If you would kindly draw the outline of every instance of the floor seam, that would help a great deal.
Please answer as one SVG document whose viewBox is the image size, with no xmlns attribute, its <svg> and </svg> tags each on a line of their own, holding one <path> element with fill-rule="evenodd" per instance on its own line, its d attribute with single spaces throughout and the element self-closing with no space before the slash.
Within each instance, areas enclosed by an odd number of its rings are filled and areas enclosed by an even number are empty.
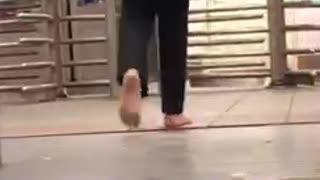
<svg viewBox="0 0 320 180">
<path fill-rule="evenodd" d="M 293 107 L 295 100 L 295 98 L 297 94 L 296 90 L 291 96 L 290 101 L 290 102 L 287 112 L 285 120 L 285 122 L 290 122 L 291 118 L 291 114 L 292 114 Z"/>
<path fill-rule="evenodd" d="M 215 119 L 208 124 L 210 125 L 215 123 L 213 122 L 220 120 L 222 117 L 223 116 L 225 115 L 233 109 L 246 97 L 247 97 L 248 94 L 246 92 L 244 95 L 240 97 L 234 102 L 225 110 L 214 118 Z"/>
</svg>

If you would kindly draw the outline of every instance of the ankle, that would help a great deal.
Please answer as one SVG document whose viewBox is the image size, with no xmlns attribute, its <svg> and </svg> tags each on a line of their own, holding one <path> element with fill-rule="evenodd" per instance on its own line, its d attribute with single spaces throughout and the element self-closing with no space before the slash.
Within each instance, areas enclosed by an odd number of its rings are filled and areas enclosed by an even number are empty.
<svg viewBox="0 0 320 180">
<path fill-rule="evenodd" d="M 165 114 L 164 117 L 167 118 L 176 118 L 181 117 L 184 115 L 181 113 L 179 114 Z"/>
</svg>

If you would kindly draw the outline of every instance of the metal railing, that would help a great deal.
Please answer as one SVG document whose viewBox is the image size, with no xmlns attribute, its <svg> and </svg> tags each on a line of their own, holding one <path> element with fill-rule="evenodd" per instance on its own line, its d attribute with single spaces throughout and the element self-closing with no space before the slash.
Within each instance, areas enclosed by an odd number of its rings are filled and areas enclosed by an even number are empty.
<svg viewBox="0 0 320 180">
<path fill-rule="evenodd" d="M 18 11 L 25 10 L 23 11 L 34 9 L 40 12 L 44 12 L 48 10 L 48 8 L 45 3 L 39 3 L 39 1 L 4 1 L 0 2 L 0 10 L 3 12 L 12 12 L 16 14 L 16 17 L 11 17 L 0 21 L 1 28 L 0 35 L 9 34 L 11 35 L 19 33 L 20 37 L 18 35 L 15 42 L 2 42 L 0 46 L 1 51 L 0 56 L 1 63 L 0 70 L 1 74 L 6 75 L 8 79 L 2 78 L 2 82 L 5 80 L 7 85 L 0 85 L 0 93 L 9 93 L 16 92 L 23 95 L 39 91 L 53 91 L 56 87 L 55 75 L 56 70 L 55 63 L 52 57 L 54 51 L 52 47 L 53 40 L 49 21 L 51 17 L 49 14 L 41 14 L 23 13 Z M 35 60 L 24 62 L 20 60 L 14 64 L 10 63 L 10 58 L 25 58 L 27 57 L 31 57 Z M 51 92 L 48 92 L 46 99 L 54 99 Z M 36 72 L 28 73 L 27 70 L 38 71 Z M 37 34 L 36 38 L 30 33 Z M 44 69 L 50 71 L 41 72 Z M 35 82 L 32 82 L 33 78 Z M 13 83 L 19 81 L 19 83 Z M 45 19 L 46 21 L 42 23 Z"/>
<path fill-rule="evenodd" d="M 9 0 L 0 2 L 0 11 L 17 11 L 15 18 L 2 20 L 0 22 L 1 27 L 19 24 L 26 25 L 22 28 L 0 28 L 0 35 L 23 33 L 15 42 L 0 42 L 0 49 L 10 49 L 0 52 L 0 59 L 4 62 L 6 58 L 22 58 L 32 56 L 38 56 L 34 61 L 22 62 L 13 64 L 5 63 L 0 66 L 0 73 L 4 73 L 5 77 L 0 77 L 1 82 L 6 81 L 10 82 L 16 80 L 27 81 L 29 83 L 0 85 L 0 93 L 16 93 L 26 95 L 35 93 L 45 93 L 48 100 L 66 96 L 66 89 L 72 88 L 103 87 L 109 87 L 109 95 L 113 97 L 117 96 L 116 70 L 117 62 L 117 27 L 119 16 L 116 11 L 116 0 L 105 1 L 107 10 L 105 14 L 94 14 L 70 15 L 61 13 L 61 0 L 36 0 L 22 1 Z M 243 22 L 262 19 L 265 15 L 260 11 L 268 12 L 268 28 L 251 28 L 231 30 L 199 31 L 189 31 L 189 37 L 208 37 L 226 35 L 240 35 L 261 34 L 267 35 L 269 43 L 269 51 L 249 52 L 244 51 L 239 53 L 230 52 L 221 54 L 208 52 L 204 53 L 192 53 L 188 55 L 188 65 L 191 80 L 234 78 L 260 78 L 271 77 L 274 84 L 285 84 L 295 75 L 300 76 L 301 72 L 295 73 L 288 70 L 287 63 L 287 55 L 320 53 L 320 49 L 286 49 L 286 32 L 320 30 L 320 26 L 311 24 L 293 25 L 285 25 L 285 17 L 284 8 L 318 8 L 320 4 L 314 4 L 310 2 L 284 2 L 280 0 L 267 0 L 267 5 L 256 5 L 237 7 L 216 7 L 209 9 L 202 9 L 190 10 L 190 15 L 209 13 L 224 12 L 223 16 L 215 14 L 205 18 L 190 18 L 189 24 L 208 23 L 215 23 L 239 21 Z M 65 22 L 80 22 L 96 21 L 105 22 L 106 32 L 104 37 L 70 38 L 63 38 L 60 25 Z M 62 53 L 62 45 L 74 45 L 93 44 L 98 42 L 107 48 L 104 58 L 67 61 L 63 60 Z M 189 41 L 189 47 L 213 47 L 235 45 L 258 45 L 264 43 L 267 39 L 263 37 L 230 37 L 224 39 L 204 41 Z M 78 67 L 88 67 L 91 66 L 107 66 L 108 78 L 104 79 L 72 81 L 66 81 L 66 70 Z M 204 59 L 214 60 L 218 59 L 259 58 L 270 58 L 270 69 L 265 61 L 221 61 L 217 63 L 202 63 Z M 21 75 L 15 72 L 23 72 L 27 70 L 44 70 L 46 74 L 41 73 Z M 245 14 L 237 12 L 248 12 L 246 11 L 259 10 L 259 12 Z M 38 33 L 37 37 L 29 36 L 28 33 Z M 43 76 L 47 77 L 41 81 L 37 80 Z M 236 68 L 240 71 L 234 69 L 230 73 L 230 68 Z"/>
<path fill-rule="evenodd" d="M 15 42 L 0 42 L 0 49 L 6 49 L 9 51 L 0 51 L 0 57 L 3 62 L 10 57 L 19 57 L 23 58 L 27 56 L 37 56 L 36 61 L 13 64 L 8 63 L 4 65 L 0 66 L 0 72 L 14 72 L 20 73 L 20 71 L 50 69 L 50 80 L 46 80 L 42 83 L 30 83 L 33 85 L 23 82 L 23 80 L 28 78 L 24 76 L 7 77 L 8 81 L 13 79 L 21 81 L 22 85 L 0 85 L 0 93 L 11 93 L 16 92 L 25 95 L 35 91 L 47 93 L 47 91 L 53 91 L 53 96 L 49 99 L 54 99 L 65 96 L 65 89 L 72 87 L 105 86 L 111 86 L 109 96 L 116 96 L 115 69 L 116 63 L 116 40 L 117 34 L 116 23 L 115 4 L 114 0 L 109 0 L 106 2 L 107 6 L 106 14 L 88 15 L 63 15 L 60 8 L 62 0 L 44 0 L 38 1 L 34 0 L 26 1 L 8 0 L 0 2 L 0 10 L 3 12 L 16 11 L 15 17 L 8 20 L 0 20 L 0 35 L 9 34 L 25 33 Z M 95 37 L 76 39 L 63 39 L 61 33 L 61 23 L 66 22 L 72 22 L 74 21 L 102 21 L 106 26 L 106 33 L 105 37 Z M 88 44 L 91 43 L 103 43 L 106 48 L 105 56 L 100 59 L 90 59 L 81 61 L 63 62 L 61 49 L 61 45 Z M 98 65 L 109 65 L 109 79 L 77 82 L 66 82 L 64 79 L 64 69 L 81 66 L 95 66 Z M 23 25 L 28 24 L 35 25 L 27 28 L 5 28 L 11 25 L 18 25 Z M 37 38 L 26 33 L 38 33 Z M 30 48 L 27 50 L 23 50 L 18 48 Z M 30 78 L 36 78 L 34 75 Z M 3 81 L 4 77 L 0 79 Z"/>
<path fill-rule="evenodd" d="M 272 85 L 294 85 L 300 83 L 314 85 L 314 73 L 303 71 L 290 71 L 287 65 L 288 55 L 313 54 L 320 52 L 320 49 L 287 49 L 286 32 L 307 31 L 315 31 L 320 30 L 320 26 L 315 24 L 285 25 L 285 9 L 294 8 L 320 8 L 319 4 L 312 3 L 311 1 L 293 2 L 285 2 L 282 0 L 267 0 L 265 5 L 255 5 L 239 7 L 218 7 L 210 9 L 199 9 L 190 11 L 190 14 L 208 13 L 217 12 L 232 12 L 239 11 L 264 10 L 268 11 L 268 28 L 256 28 L 233 30 L 209 31 L 199 31 L 189 32 L 189 37 L 231 35 L 265 34 L 267 34 L 269 38 L 269 51 L 250 53 L 245 52 L 234 54 L 236 53 L 211 54 L 213 53 L 193 54 L 189 54 L 189 62 L 196 62 L 196 64 L 188 68 L 193 69 L 207 69 L 213 69 L 213 71 L 206 71 L 201 73 L 198 72 L 191 75 L 191 79 L 197 80 L 206 79 L 237 78 L 272 77 Z M 201 60 L 204 59 L 212 59 L 211 60 L 228 58 L 244 58 L 247 57 L 270 57 L 270 68 L 269 73 L 267 68 L 257 68 L 256 72 L 252 74 L 252 68 L 246 69 L 241 68 L 240 72 L 232 73 L 228 70 L 227 73 L 215 72 L 215 69 L 234 67 L 255 66 L 256 62 L 228 63 L 224 66 L 225 62 L 217 66 L 208 64 L 204 65 L 201 65 Z M 216 41 L 204 43 L 190 43 L 189 46 L 216 46 L 220 45 L 253 44 L 262 43 L 264 39 L 255 38 L 235 39 L 228 38 L 228 39 L 221 41 Z M 249 20 L 263 17 L 258 14 L 241 16 L 241 15 L 234 14 L 222 17 L 209 19 L 209 21 L 215 22 L 224 21 Z M 266 67 L 258 62 L 258 63 L 257 67 Z M 203 22 L 208 22 L 207 20 L 201 20 Z M 192 21 L 190 22 L 200 22 L 200 21 Z"/>
<path fill-rule="evenodd" d="M 254 20 L 262 24 L 264 18 L 267 11 L 267 5 L 249 5 L 251 6 L 235 7 L 216 7 L 204 9 L 193 9 L 189 11 L 191 16 L 195 15 L 206 14 L 206 18 L 198 19 L 191 18 L 190 23 L 204 23 L 209 24 L 209 26 L 227 22 L 241 22 L 241 26 L 245 25 L 246 27 L 233 30 L 226 28 L 222 30 L 212 30 L 189 31 L 189 37 L 192 38 L 202 37 L 202 39 L 207 37 L 209 41 L 189 41 L 189 48 L 198 47 L 220 47 L 229 48 L 229 46 L 235 47 L 252 45 L 248 49 L 253 45 L 263 45 L 266 41 L 268 37 L 256 37 L 240 36 L 251 34 L 261 34 L 265 36 L 269 33 L 269 29 L 259 28 L 259 29 L 246 26 L 247 22 Z M 267 66 L 265 61 L 249 60 L 247 59 L 260 58 L 264 58 L 270 56 L 270 52 L 260 51 L 252 52 L 246 50 L 239 52 L 235 52 L 231 50 L 227 52 L 218 53 L 213 51 L 208 50 L 203 53 L 189 53 L 188 58 L 191 84 L 200 84 L 192 82 L 204 82 L 205 86 L 208 86 L 207 80 L 224 79 L 233 79 L 256 78 L 265 78 L 271 76 L 269 68 Z M 232 60 L 235 59 L 245 58 L 247 60 Z M 221 37 L 219 36 L 226 37 L 222 39 L 213 37 Z"/>
</svg>

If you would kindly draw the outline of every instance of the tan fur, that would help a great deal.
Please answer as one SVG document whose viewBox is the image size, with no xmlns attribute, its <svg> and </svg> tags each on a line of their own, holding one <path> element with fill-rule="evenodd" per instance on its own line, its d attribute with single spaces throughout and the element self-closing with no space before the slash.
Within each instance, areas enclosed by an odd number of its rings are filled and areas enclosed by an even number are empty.
<svg viewBox="0 0 320 180">
<path fill-rule="evenodd" d="M 141 117 L 141 104 L 140 85 L 140 81 L 138 72 L 134 69 L 131 69 L 127 71 L 127 72 L 124 76 L 123 83 L 123 87 L 120 98 L 120 104 L 119 113 L 121 120 L 125 125 L 131 129 L 132 128 L 136 128 L 140 125 Z"/>
</svg>

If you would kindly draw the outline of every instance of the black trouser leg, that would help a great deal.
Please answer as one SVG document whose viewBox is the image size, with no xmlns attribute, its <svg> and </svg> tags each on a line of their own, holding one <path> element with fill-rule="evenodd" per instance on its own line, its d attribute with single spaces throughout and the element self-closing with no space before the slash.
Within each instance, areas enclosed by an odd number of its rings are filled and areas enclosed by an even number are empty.
<svg viewBox="0 0 320 180">
<path fill-rule="evenodd" d="M 186 68 L 187 44 L 188 22 L 188 16 L 189 0 L 159 0 L 158 3 L 157 11 L 159 18 L 159 26 L 160 48 L 161 81 L 162 99 L 162 109 L 163 113 L 168 114 L 179 114 L 183 112 L 184 101 L 185 97 Z"/>
<path fill-rule="evenodd" d="M 150 6 L 150 0 L 123 0 L 122 5 L 122 12 L 120 26 L 119 49 L 118 72 L 118 80 L 121 86 L 122 83 L 123 75 L 128 69 L 134 68 L 138 70 L 141 78 L 142 96 L 146 96 L 148 89 L 148 77 L 147 54 L 147 46 L 153 29 L 154 23 L 154 12 Z"/>
</svg>

